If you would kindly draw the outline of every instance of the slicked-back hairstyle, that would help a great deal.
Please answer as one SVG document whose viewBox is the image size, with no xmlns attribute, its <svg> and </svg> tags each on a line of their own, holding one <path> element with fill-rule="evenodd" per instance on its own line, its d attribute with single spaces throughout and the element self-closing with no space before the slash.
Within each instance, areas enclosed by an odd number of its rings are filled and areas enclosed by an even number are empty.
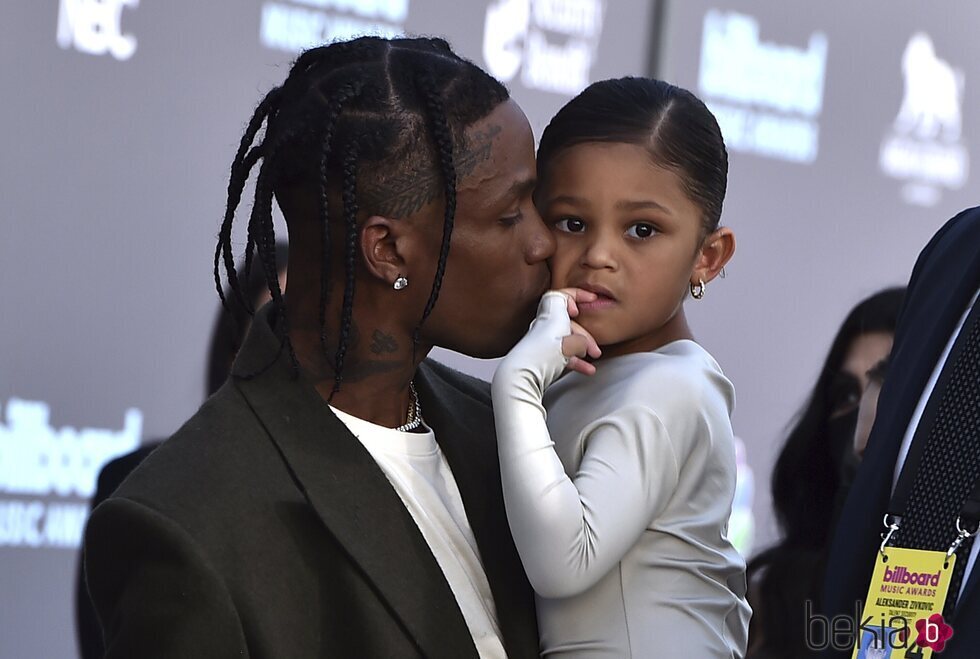
<svg viewBox="0 0 980 659">
<path fill-rule="evenodd" d="M 317 193 L 321 231 L 321 294 L 319 313 L 322 346 L 326 347 L 326 310 L 331 248 L 329 227 L 335 222 L 342 227 L 345 283 L 337 349 L 333 359 L 335 375 L 334 393 L 339 389 L 348 345 L 354 296 L 358 217 L 375 214 L 393 218 L 407 217 L 442 194 L 445 204 L 441 250 L 430 295 L 413 337 L 417 343 L 420 328 L 433 309 L 441 286 L 455 217 L 457 180 L 465 130 L 510 97 L 506 89 L 480 68 L 455 54 L 443 39 L 364 37 L 307 50 L 298 57 L 285 82 L 265 95 L 249 122 L 231 168 L 226 211 L 215 250 L 214 277 L 222 302 L 221 265 L 238 302 L 252 311 L 239 286 L 231 241 L 235 212 L 252 169 L 261 159 L 248 226 L 244 269 L 250 271 L 256 253 L 270 290 L 282 340 L 295 370 L 299 366 L 289 338 L 283 298 L 278 279 L 272 213 L 273 196 L 288 188 L 301 187 Z M 338 191 L 342 209 L 330 208 L 329 198 Z M 266 130 L 257 145 L 256 139 L 264 124 Z"/>
<path fill-rule="evenodd" d="M 626 77 L 593 83 L 559 110 L 544 131 L 539 146 L 537 160 L 539 180 L 545 180 L 548 168 L 555 155 L 568 147 L 590 142 L 621 143 L 637 145 L 647 150 L 654 164 L 672 171 L 680 177 L 687 195 L 702 210 L 702 234 L 706 235 L 718 228 L 727 186 L 728 158 L 722 134 L 715 118 L 702 101 L 689 91 L 660 80 L 637 77 Z"/>
</svg>

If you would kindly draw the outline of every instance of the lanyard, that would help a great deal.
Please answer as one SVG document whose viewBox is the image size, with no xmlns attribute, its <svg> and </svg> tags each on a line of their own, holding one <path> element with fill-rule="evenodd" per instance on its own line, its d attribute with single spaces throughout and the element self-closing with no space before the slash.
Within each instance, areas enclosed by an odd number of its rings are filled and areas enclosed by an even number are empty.
<svg viewBox="0 0 980 659">
<path fill-rule="evenodd" d="M 884 518 L 884 524 L 888 530 L 882 534 L 883 541 L 880 549 L 882 553 L 894 532 L 898 530 L 901 519 L 904 515 L 913 482 L 921 461 L 924 442 L 919 442 L 919 447 L 913 442 L 903 467 Z M 956 521 L 957 535 L 947 552 L 947 557 L 951 556 L 967 538 L 977 534 L 980 529 L 980 477 L 978 477 L 973 488 L 962 506 Z"/>
<path fill-rule="evenodd" d="M 912 442 L 887 509 L 888 515 L 892 517 L 900 517 L 904 516 L 913 483 L 921 462 L 926 441 Z M 980 522 L 980 477 L 978 477 L 973 489 L 964 504 L 959 517 L 973 526 Z"/>
<path fill-rule="evenodd" d="M 897 531 L 906 512 L 908 502 L 914 481 L 919 471 L 929 435 L 919 437 L 914 436 L 883 520 L 887 531 L 883 536 L 882 552 L 893 533 Z M 980 529 L 980 474 L 963 504 L 956 520 L 957 535 L 947 554 L 951 555 L 965 539 L 977 534 Z M 932 406 L 940 402 L 932 400 L 948 382 L 951 372 L 948 368 L 960 358 L 965 342 L 961 342 L 957 339 L 948 355 L 918 424 L 921 426 L 927 415 L 931 415 L 930 424 L 938 411 Z M 976 325 L 980 320 L 980 304 L 975 296 L 958 332 L 972 332 Z"/>
</svg>

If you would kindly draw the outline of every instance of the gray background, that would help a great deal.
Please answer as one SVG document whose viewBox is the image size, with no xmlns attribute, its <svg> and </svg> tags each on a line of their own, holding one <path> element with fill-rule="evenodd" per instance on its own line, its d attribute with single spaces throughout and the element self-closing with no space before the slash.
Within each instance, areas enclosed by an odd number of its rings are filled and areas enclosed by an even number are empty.
<svg viewBox="0 0 980 659">
<path fill-rule="evenodd" d="M 261 2 L 166 3 L 146 0 L 122 10 L 122 32 L 138 38 L 136 54 L 124 61 L 62 48 L 56 40 L 60 3 L 20 1 L 0 8 L 0 118 L 5 129 L 0 167 L 0 342 L 0 424 L 12 398 L 46 402 L 52 427 L 121 429 L 127 408 L 142 411 L 144 439 L 165 437 L 193 412 L 203 399 L 205 348 L 217 303 L 210 276 L 213 245 L 223 206 L 228 167 L 245 122 L 261 95 L 285 77 L 292 55 L 260 44 Z M 858 300 L 886 285 L 904 283 L 920 248 L 947 217 L 976 202 L 974 177 L 927 209 L 903 202 L 899 183 L 880 172 L 877 155 L 903 100 L 901 56 L 911 34 L 922 29 L 934 39 L 937 55 L 965 73 L 962 145 L 976 151 L 978 99 L 974 83 L 980 50 L 973 35 L 980 24 L 980 6 L 966 0 L 935 6 L 905 1 L 807 3 L 789 11 L 782 3 L 689 1 L 665 3 L 658 15 L 653 2 L 605 0 L 603 29 L 589 79 L 653 72 L 697 92 L 702 24 L 708 9 L 738 10 L 759 20 L 762 41 L 803 49 L 814 31 L 826 33 L 829 43 L 816 161 L 803 165 L 733 151 L 724 222 L 735 229 L 740 247 L 726 279 L 710 285 L 705 301 L 688 304 L 696 334 L 722 365 L 738 389 L 736 432 L 745 440 L 756 480 L 757 547 L 773 539 L 766 482 L 786 424 L 805 398 L 843 314 Z M 74 654 L 72 591 L 77 556 L 72 548 L 0 546 L 0 657 L 66 657 Z M 460 3 L 411 0 L 404 27 L 408 32 L 446 35 L 459 51 L 480 63 L 487 1 Z M 517 78 L 509 85 L 538 133 L 568 95 L 526 89 Z M 79 495 L 34 497 L 0 490 L 0 501 L 85 502 Z M 442 353 L 441 357 L 485 376 L 493 366 Z M 326 0 L 316 12 L 353 17 Z M 60 5 L 86 5 L 89 0 L 61 0 Z"/>
</svg>

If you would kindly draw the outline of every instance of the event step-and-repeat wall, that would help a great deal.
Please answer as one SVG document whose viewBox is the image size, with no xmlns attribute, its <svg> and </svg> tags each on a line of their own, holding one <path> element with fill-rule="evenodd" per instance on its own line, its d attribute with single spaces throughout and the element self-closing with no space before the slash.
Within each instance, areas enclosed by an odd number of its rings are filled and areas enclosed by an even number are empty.
<svg viewBox="0 0 980 659">
<path fill-rule="evenodd" d="M 695 332 L 737 385 L 741 469 L 732 534 L 745 554 L 773 540 L 766 481 L 786 426 L 805 398 L 838 325 L 853 303 L 884 286 L 904 283 L 919 249 L 948 216 L 979 201 L 969 162 L 977 151 L 980 46 L 972 32 L 980 22 L 980 5 L 963 0 L 936 6 L 906 0 L 811 4 L 795 11 L 768 2 L 601 0 L 291 0 L 190 3 L 126 0 L 53 0 L 6 4 L 0 11 L 0 80 L 3 86 L 4 155 L 0 162 L 0 303 L 0 657 L 70 657 L 75 654 L 73 598 L 78 548 L 98 470 L 105 461 L 173 432 L 203 400 L 206 345 L 218 304 L 210 278 L 214 239 L 223 209 L 228 168 L 246 121 L 261 95 L 285 77 L 291 59 L 304 47 L 362 32 L 439 34 L 510 87 L 538 135 L 556 109 L 591 81 L 628 74 L 657 74 L 698 93 L 718 116 L 731 154 L 731 176 L 723 221 L 736 230 L 739 248 L 725 278 L 710 285 L 705 300 L 688 304 Z M 494 365 L 439 351 L 437 357 L 488 378 Z"/>
<path fill-rule="evenodd" d="M 768 479 L 787 430 L 814 385 L 837 329 L 855 303 L 886 287 L 906 284 L 918 253 L 937 229 L 960 210 L 980 204 L 980 191 L 971 162 L 980 155 L 980 44 L 974 34 L 980 22 L 980 3 L 954 2 L 939 6 L 905 0 L 852 3 L 836 1 L 795 6 L 761 1 L 684 0 L 667 4 L 661 32 L 657 74 L 700 95 L 718 118 L 730 153 L 729 185 L 722 222 L 734 228 L 739 246 L 725 277 L 710 284 L 703 302 L 687 304 L 695 333 L 716 357 L 737 388 L 735 430 L 744 442 L 755 479 L 755 550 L 762 549 L 775 538 Z"/>
</svg>

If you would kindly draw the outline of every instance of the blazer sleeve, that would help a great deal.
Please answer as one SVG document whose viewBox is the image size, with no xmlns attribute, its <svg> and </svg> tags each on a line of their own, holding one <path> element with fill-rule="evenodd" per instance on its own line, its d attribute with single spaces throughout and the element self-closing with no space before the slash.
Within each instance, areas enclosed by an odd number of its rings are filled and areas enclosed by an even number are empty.
<svg viewBox="0 0 980 659">
<path fill-rule="evenodd" d="M 112 498 L 96 508 L 87 526 L 84 547 L 84 562 L 88 587 L 103 630 L 107 659 L 138 657 L 149 659 L 160 657 L 204 658 L 248 656 L 244 632 L 232 599 L 222 580 L 190 535 L 175 522 L 154 509 L 130 499 Z"/>
</svg>

